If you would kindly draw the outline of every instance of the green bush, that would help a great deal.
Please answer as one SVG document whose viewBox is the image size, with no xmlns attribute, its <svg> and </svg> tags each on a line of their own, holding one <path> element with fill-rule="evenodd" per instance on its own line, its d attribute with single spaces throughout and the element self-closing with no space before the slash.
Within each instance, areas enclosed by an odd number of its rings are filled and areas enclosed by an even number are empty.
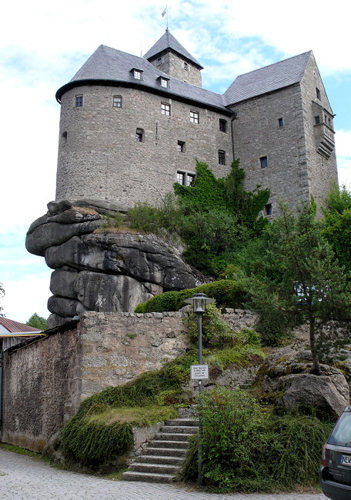
<svg viewBox="0 0 351 500">
<path fill-rule="evenodd" d="M 138 305 L 135 309 L 136 313 L 176 311 L 185 306 L 184 300 L 191 297 L 196 293 L 204 293 L 208 296 L 216 300 L 216 305 L 220 308 L 243 308 L 249 297 L 248 293 L 243 284 L 233 280 L 221 280 L 200 286 L 196 288 L 183 290 L 178 292 L 166 292 L 150 299 L 144 303 Z"/>
<path fill-rule="evenodd" d="M 296 485 L 317 486 L 321 449 L 333 425 L 327 422 L 321 422 L 315 417 L 285 415 L 284 417 L 277 417 L 269 414 L 260 408 L 257 401 L 244 391 L 221 388 L 205 394 L 202 399 L 203 407 L 202 413 L 203 435 L 202 443 L 203 449 L 203 473 L 206 486 L 222 491 L 267 492 L 295 489 Z M 184 480 L 196 480 L 196 442 L 194 439 L 181 475 Z"/>
</svg>

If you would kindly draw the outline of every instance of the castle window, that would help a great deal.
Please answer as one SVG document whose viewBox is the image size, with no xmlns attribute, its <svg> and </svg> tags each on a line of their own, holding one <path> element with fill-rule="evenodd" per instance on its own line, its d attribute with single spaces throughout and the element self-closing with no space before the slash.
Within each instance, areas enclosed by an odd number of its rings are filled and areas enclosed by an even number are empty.
<svg viewBox="0 0 351 500">
<path fill-rule="evenodd" d="M 186 180 L 186 184 L 187 186 L 191 186 L 193 183 L 195 179 L 195 174 L 191 174 L 187 173 Z"/>
<path fill-rule="evenodd" d="M 64 141 L 65 143 L 67 139 L 67 131 L 65 131 L 62 133 L 62 137 Z"/>
<path fill-rule="evenodd" d="M 195 111 L 190 111 L 190 122 L 193 123 L 199 124 L 199 113 Z"/>
<path fill-rule="evenodd" d="M 122 96 L 118 95 L 114 96 L 113 97 L 113 107 L 120 108 L 122 108 Z"/>
<path fill-rule="evenodd" d="M 185 185 L 185 182 L 186 176 L 185 172 L 181 172 L 177 171 L 177 183 L 181 185 Z"/>
<path fill-rule="evenodd" d="M 321 93 L 319 88 L 316 88 L 316 95 L 317 99 L 321 100 Z"/>
<path fill-rule="evenodd" d="M 320 124 L 320 117 L 321 116 L 317 115 L 313 118 L 315 119 L 315 123 L 316 125 Z"/>
<path fill-rule="evenodd" d="M 161 104 L 161 114 L 168 116 L 170 116 L 171 112 L 171 108 L 170 104 L 162 103 Z"/>
<path fill-rule="evenodd" d="M 167 88 L 168 86 L 168 79 L 161 77 L 160 79 L 160 83 L 162 87 Z"/>
<path fill-rule="evenodd" d="M 178 183 L 185 186 L 191 186 L 193 183 L 195 179 L 195 174 L 186 172 L 178 171 L 177 172 L 177 183 Z"/>
<path fill-rule="evenodd" d="M 140 128 L 137 128 L 136 131 L 135 138 L 136 142 L 144 142 L 144 130 Z"/>
<path fill-rule="evenodd" d="M 218 163 L 221 165 L 225 165 L 226 163 L 225 155 L 225 151 L 221 150 L 219 150 L 218 153 Z"/>
<path fill-rule="evenodd" d="M 163 58 L 162 57 L 158 57 L 156 62 L 157 66 L 161 65 L 163 62 Z"/>
<path fill-rule="evenodd" d="M 225 133 L 227 132 L 227 121 L 223 119 L 219 119 L 219 130 Z"/>
<path fill-rule="evenodd" d="M 187 71 L 189 70 L 189 66 L 187 62 L 184 62 L 184 70 Z"/>
<path fill-rule="evenodd" d="M 83 95 L 76 95 L 75 98 L 75 107 L 82 107 L 83 105 Z"/>
<path fill-rule="evenodd" d="M 266 204 L 264 208 L 265 215 L 269 216 L 272 215 L 272 204 Z"/>
<path fill-rule="evenodd" d="M 142 73 L 143 71 L 139 69 L 135 68 L 134 68 L 131 70 L 133 75 L 134 79 L 141 80 L 142 80 Z"/>
<path fill-rule="evenodd" d="M 278 121 L 279 127 L 283 127 L 284 123 L 283 122 L 283 118 L 279 118 Z"/>
<path fill-rule="evenodd" d="M 177 151 L 180 152 L 185 152 L 185 142 L 183 141 L 178 141 L 177 144 Z"/>
<path fill-rule="evenodd" d="M 264 157 L 260 157 L 260 162 L 261 168 L 266 168 L 268 165 L 268 161 L 267 156 L 262 156 Z"/>
</svg>

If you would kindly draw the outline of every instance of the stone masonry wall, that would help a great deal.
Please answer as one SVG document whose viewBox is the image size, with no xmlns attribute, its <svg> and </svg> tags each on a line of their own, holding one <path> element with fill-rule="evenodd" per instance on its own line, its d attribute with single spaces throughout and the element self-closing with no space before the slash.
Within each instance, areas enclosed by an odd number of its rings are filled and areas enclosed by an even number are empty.
<svg viewBox="0 0 351 500">
<path fill-rule="evenodd" d="M 304 114 L 304 125 L 307 159 L 307 167 L 310 190 L 320 210 L 327 195 L 334 183 L 338 183 L 335 147 L 328 159 L 317 152 L 319 140 L 318 139 L 319 133 L 326 133 L 333 143 L 334 141 L 334 133 L 332 121 L 333 112 L 330 106 L 318 68 L 313 57 L 311 57 L 307 65 L 304 77 L 301 84 Z M 319 107 L 320 124 L 315 124 L 315 116 Z M 316 91 L 317 87 L 320 92 L 320 99 L 317 98 Z M 331 121 L 329 125 L 328 117 Z"/>
<path fill-rule="evenodd" d="M 56 433 L 64 421 L 76 412 L 80 404 L 81 384 L 80 340 L 79 330 L 69 330 L 56 334 L 9 352 L 4 351 L 3 378 L 3 404 L 2 441 L 36 451 L 41 451 L 50 436 Z"/>
<path fill-rule="evenodd" d="M 245 181 L 246 189 L 253 190 L 257 184 L 264 188 L 269 187 L 271 191 L 271 201 L 273 208 L 273 217 L 279 213 L 278 206 L 280 198 L 294 208 L 297 201 L 301 202 L 309 200 L 309 189 L 307 173 L 305 145 L 303 131 L 303 112 L 300 85 L 296 85 L 237 104 L 232 108 L 237 114 L 237 118 L 234 122 L 234 157 L 240 159 L 240 165 L 245 171 Z M 267 156 L 268 165 L 265 169 L 261 167 L 260 158 Z M 283 121 L 283 126 L 279 126 L 280 117 Z"/>
<path fill-rule="evenodd" d="M 187 83 L 201 87 L 202 85 L 201 73 L 199 69 L 194 65 L 190 62 L 181 57 L 177 54 L 170 52 L 166 52 L 163 56 L 155 58 L 149 61 L 161 71 L 171 76 Z"/>
<path fill-rule="evenodd" d="M 161 368 L 164 363 L 173 359 L 185 352 L 189 345 L 183 320 L 187 316 L 187 312 L 151 313 L 144 314 L 87 312 L 82 314 L 76 329 L 67 331 L 55 330 L 46 338 L 4 353 L 3 384 L 3 410 L 2 441 L 25 447 L 32 450 L 41 451 L 50 437 L 58 431 L 66 419 L 75 414 L 81 401 L 93 394 L 111 386 L 124 384 L 144 372 Z M 255 318 L 252 313 L 245 311 L 231 311 L 223 316 L 234 330 L 253 326 Z"/>
<path fill-rule="evenodd" d="M 177 170 L 195 173 L 195 159 L 207 162 L 217 177 L 227 175 L 232 161 L 231 146 L 230 119 L 226 115 L 136 89 L 104 86 L 81 86 L 68 91 L 62 96 L 57 177 L 57 186 L 56 199 L 80 199 L 107 200 L 115 203 L 122 209 L 126 209 L 141 200 L 154 204 L 168 192 L 173 191 L 173 185 L 177 180 Z M 122 95 L 122 108 L 112 107 L 113 95 Z M 226 165 L 218 165 L 218 150 L 224 150 L 226 154 Z M 171 108 L 171 116 L 161 115 L 161 103 L 169 104 Z M 190 123 L 190 111 L 198 111 L 200 124 Z M 144 142 L 136 142 L 135 137 L 137 128 L 144 129 Z M 219 118 L 228 120 L 227 133 L 219 130 Z M 75 95 L 83 95 L 83 107 L 75 107 Z M 178 152 L 177 147 L 178 141 L 184 141 L 184 152 Z"/>
</svg>

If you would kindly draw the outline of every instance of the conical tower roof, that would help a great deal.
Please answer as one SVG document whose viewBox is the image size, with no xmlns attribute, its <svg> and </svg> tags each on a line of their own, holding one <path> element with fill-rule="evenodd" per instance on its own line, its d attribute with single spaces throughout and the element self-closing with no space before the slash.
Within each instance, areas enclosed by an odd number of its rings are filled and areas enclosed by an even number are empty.
<svg viewBox="0 0 351 500">
<path fill-rule="evenodd" d="M 180 55 L 195 65 L 200 69 L 204 69 L 195 58 L 183 47 L 169 31 L 167 27 L 165 32 L 162 36 L 143 57 L 149 60 L 169 50 L 170 50 Z"/>
</svg>

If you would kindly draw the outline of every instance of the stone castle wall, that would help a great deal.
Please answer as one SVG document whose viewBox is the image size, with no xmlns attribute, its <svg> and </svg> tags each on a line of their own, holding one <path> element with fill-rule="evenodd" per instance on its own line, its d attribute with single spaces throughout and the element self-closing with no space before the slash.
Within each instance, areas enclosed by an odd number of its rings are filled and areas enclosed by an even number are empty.
<svg viewBox="0 0 351 500">
<path fill-rule="evenodd" d="M 217 177 L 221 177 L 229 173 L 232 160 L 231 147 L 230 118 L 220 113 L 132 88 L 93 85 L 77 87 L 66 92 L 62 97 L 58 162 L 56 199 L 80 199 L 105 200 L 115 202 L 122 209 L 127 209 L 138 201 L 147 201 L 153 204 L 168 192 L 173 191 L 172 186 L 177 180 L 177 171 L 182 171 L 195 173 L 195 159 L 207 162 Z M 218 150 L 226 151 L 226 165 L 218 165 Z M 161 103 L 171 105 L 171 117 L 161 114 Z M 122 108 L 117 108 L 112 106 L 114 95 L 122 95 Z M 190 123 L 190 111 L 197 111 L 199 115 L 199 124 Z M 219 118 L 228 120 L 227 133 L 219 130 Z M 144 131 L 144 142 L 136 142 L 136 132 L 138 128 Z M 83 107 L 75 107 L 75 95 L 83 95 Z M 177 151 L 178 141 L 184 142 L 184 152 Z"/>
<path fill-rule="evenodd" d="M 279 213 L 278 207 L 280 198 L 294 208 L 298 201 L 307 201 L 309 197 L 309 188 L 306 165 L 306 152 L 303 132 L 304 118 L 300 88 L 298 84 L 284 89 L 239 103 L 231 108 L 238 114 L 234 124 L 234 142 L 235 158 L 240 158 L 240 165 L 245 171 L 245 185 L 247 190 L 254 190 L 258 183 L 262 188 L 270 187 L 271 195 L 270 201 L 273 209 L 273 217 Z M 267 156 L 267 168 L 261 168 L 260 158 Z M 283 119 L 282 126 L 279 125 L 279 119 Z"/>
<path fill-rule="evenodd" d="M 59 430 L 65 420 L 75 414 L 81 401 L 93 394 L 111 386 L 121 385 L 133 379 L 145 371 L 160 369 L 167 362 L 186 352 L 189 347 L 189 342 L 184 323 L 187 313 L 180 312 L 136 314 L 130 313 L 106 313 L 88 312 L 81 315 L 81 319 L 74 329 L 68 330 L 63 327 L 51 331 L 47 337 L 4 353 L 4 364 L 2 441 L 38 451 L 42 450 L 49 438 Z M 224 314 L 224 319 L 235 329 L 239 330 L 244 327 L 252 327 L 255 319 L 253 315 L 245 310 Z"/>
<path fill-rule="evenodd" d="M 316 64 L 312 56 L 307 65 L 305 73 L 301 85 L 302 97 L 304 113 L 304 125 L 307 161 L 307 168 L 310 191 L 314 198 L 318 207 L 322 206 L 325 199 L 333 185 L 338 179 L 337 174 L 336 155 L 334 147 L 329 159 L 317 152 L 320 143 L 324 140 L 323 135 L 325 134 L 328 142 L 334 143 L 334 133 L 332 121 L 333 115 L 325 89 Z M 318 113 L 320 120 L 320 124 L 315 124 L 315 117 Z M 316 91 L 317 87 L 320 91 L 320 99 L 317 98 Z"/>
<path fill-rule="evenodd" d="M 202 86 L 202 80 L 200 71 L 195 65 L 176 54 L 172 52 L 167 52 L 160 57 L 160 55 L 150 60 L 151 63 L 161 71 L 173 77 L 190 84 L 200 87 Z"/>
</svg>

